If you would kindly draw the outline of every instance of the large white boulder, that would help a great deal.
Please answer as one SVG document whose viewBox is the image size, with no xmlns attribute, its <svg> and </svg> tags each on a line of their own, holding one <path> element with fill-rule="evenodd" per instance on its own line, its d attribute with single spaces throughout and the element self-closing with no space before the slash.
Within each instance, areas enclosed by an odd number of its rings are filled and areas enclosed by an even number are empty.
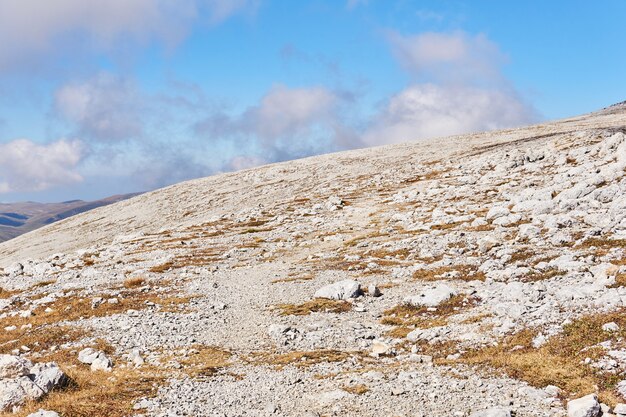
<svg viewBox="0 0 626 417">
<path fill-rule="evenodd" d="M 573 400 L 569 401 L 567 404 L 567 409 L 568 417 L 599 417 L 601 408 L 596 394 L 589 394 L 589 395 Z"/>
<path fill-rule="evenodd" d="M 355 298 L 362 294 L 360 285 L 357 281 L 348 279 L 334 283 L 334 284 L 327 285 L 317 290 L 314 295 L 315 298 L 324 298 L 338 300 L 346 300 L 350 298 Z"/>
<path fill-rule="evenodd" d="M 20 406 L 26 402 L 38 399 L 50 392 L 53 389 L 67 385 L 69 380 L 65 373 L 54 362 L 48 363 L 41 363 L 33 365 L 30 361 L 16 356 L 6 355 L 0 355 L 1 370 L 0 385 L 0 411 L 9 410 Z"/>
<path fill-rule="evenodd" d="M 79 352 L 78 356 L 78 360 L 83 363 L 90 365 L 92 371 L 111 371 L 113 365 L 111 360 L 107 356 L 104 352 L 91 348 L 85 348 Z"/>
<path fill-rule="evenodd" d="M 17 378 L 28 374 L 32 363 L 28 360 L 17 356 L 2 354 L 0 354 L 0 379 L 4 379 Z"/>
<path fill-rule="evenodd" d="M 456 291 L 448 285 L 442 284 L 433 288 L 429 288 L 424 290 L 420 293 L 418 295 L 406 297 L 404 301 L 409 304 L 416 306 L 420 306 L 435 307 L 443 302 L 448 300 L 456 294 Z"/>
<path fill-rule="evenodd" d="M 82 350 L 81 350 L 78 355 L 78 360 L 82 363 L 90 365 L 92 363 L 93 363 L 102 352 L 94 349 L 92 348 L 86 348 Z"/>
<path fill-rule="evenodd" d="M 45 394 L 56 388 L 67 386 L 69 379 L 56 363 L 52 362 L 49 363 L 39 363 L 34 365 L 30 370 L 29 376 L 37 387 L 39 387 Z"/>
<path fill-rule="evenodd" d="M 11 379 L 0 379 L 0 411 L 12 410 L 14 407 L 18 407 L 27 401 L 31 400 L 35 400 L 42 397 L 45 393 L 40 388 L 35 385 L 31 379 L 25 376 L 20 376 L 22 377 Z"/>
</svg>

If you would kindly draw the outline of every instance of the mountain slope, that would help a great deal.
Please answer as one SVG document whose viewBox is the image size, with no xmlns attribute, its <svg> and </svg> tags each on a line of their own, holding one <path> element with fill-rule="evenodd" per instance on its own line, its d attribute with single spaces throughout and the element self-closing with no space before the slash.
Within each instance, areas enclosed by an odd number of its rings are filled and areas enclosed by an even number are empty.
<svg viewBox="0 0 626 417">
<path fill-rule="evenodd" d="M 468 135 L 319 156 L 186 182 L 64 220 L 0 245 L 0 327 L 12 329 L 0 335 L 0 353 L 20 352 L 36 361 L 57 361 L 77 382 L 77 388 L 57 394 L 23 411 L 49 407 L 64 415 L 125 416 L 132 405 L 144 415 L 309 416 L 451 415 L 468 416 L 564 416 L 566 401 L 594 392 L 609 409 L 626 399 L 626 106 L 618 105 L 587 115 L 525 128 Z M 112 373 L 103 378 L 76 360 L 76 353 L 87 346 L 114 358 Z M 600 407 L 593 396 L 571 407 Z"/>
<path fill-rule="evenodd" d="M 96 210 L 88 214 L 57 223 L 41 230 L 37 234 L 20 237 L 9 244 L 0 245 L 0 266 L 25 257 L 46 257 L 58 251 L 63 252 L 112 240 L 118 235 L 156 231 L 174 226 L 190 225 L 214 217 L 243 210 L 253 204 L 268 206 L 299 198 L 309 198 L 316 194 L 320 197 L 331 194 L 330 190 L 355 189 L 372 182 L 372 177 L 380 177 L 380 182 L 392 183 L 397 190 L 403 188 L 399 184 L 440 167 L 437 162 L 448 165 L 492 151 L 532 147 L 563 138 L 567 142 L 575 142 L 574 133 L 597 129 L 623 129 L 626 124 L 624 106 L 617 106 L 597 113 L 526 128 L 434 139 L 418 142 L 325 155 L 265 166 L 245 171 L 225 174 L 190 181 L 145 194 L 126 202 Z"/>
<path fill-rule="evenodd" d="M 104 199 L 88 202 L 77 200 L 58 203 L 39 203 L 33 202 L 11 203 L 0 203 L 0 242 L 12 239 L 20 235 L 66 218 L 100 207 L 115 203 L 132 197 L 139 194 L 129 194 L 109 197 Z"/>
</svg>

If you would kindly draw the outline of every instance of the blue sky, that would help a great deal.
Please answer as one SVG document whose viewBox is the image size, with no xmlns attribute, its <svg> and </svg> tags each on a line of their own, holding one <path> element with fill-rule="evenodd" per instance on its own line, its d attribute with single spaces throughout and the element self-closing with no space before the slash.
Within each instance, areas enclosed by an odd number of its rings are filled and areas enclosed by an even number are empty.
<svg viewBox="0 0 626 417">
<path fill-rule="evenodd" d="M 626 65 L 626 1 L 513 1 L 308 0 L 112 0 L 105 2 L 78 0 L 0 0 L 0 201 L 94 199 L 113 194 L 153 189 L 186 179 L 327 152 L 528 124 L 589 112 L 626 99 L 624 72 Z"/>
</svg>

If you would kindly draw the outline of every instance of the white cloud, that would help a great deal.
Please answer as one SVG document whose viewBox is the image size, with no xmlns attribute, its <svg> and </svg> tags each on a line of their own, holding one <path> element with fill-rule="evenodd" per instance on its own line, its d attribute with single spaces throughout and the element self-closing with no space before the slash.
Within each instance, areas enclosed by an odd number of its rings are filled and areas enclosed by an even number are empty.
<svg viewBox="0 0 626 417">
<path fill-rule="evenodd" d="M 340 95 L 323 87 L 291 88 L 281 85 L 276 85 L 260 99 L 259 104 L 249 107 L 239 115 L 233 116 L 220 112 L 214 112 L 194 126 L 197 134 L 214 139 L 238 139 L 253 151 L 257 150 L 262 153 L 258 158 L 273 161 L 325 151 L 337 148 L 341 106 L 347 100 Z"/>
<path fill-rule="evenodd" d="M 137 42 L 142 43 L 157 40 L 171 46 L 177 43 L 188 33 L 193 22 L 201 18 L 206 14 L 209 23 L 216 24 L 237 13 L 256 10 L 259 0 L 118 0 L 97 1 L 77 0 L 0 0 L 0 68 L 37 56 L 43 56 L 56 50 L 60 51 L 80 40 L 88 44 L 90 49 L 110 49 L 116 46 Z"/>
<path fill-rule="evenodd" d="M 58 89 L 55 95 L 55 110 L 63 118 L 78 128 L 78 135 L 99 140 L 119 140 L 142 136 L 143 131 L 142 114 L 143 102 L 138 91 L 130 81 L 104 73 L 88 81 L 68 84 Z"/>
<path fill-rule="evenodd" d="M 471 36 L 463 32 L 448 33 L 425 33 L 413 36 L 402 36 L 396 33 L 389 34 L 389 39 L 392 49 L 400 64 L 415 78 L 415 82 L 391 97 L 363 135 L 363 142 L 369 145 L 394 143 L 473 132 L 518 126 L 537 121 L 538 115 L 534 108 L 522 98 L 502 72 L 501 67 L 506 60 L 496 44 L 483 35 Z"/>
<path fill-rule="evenodd" d="M 407 88 L 391 98 L 387 105 L 364 136 L 364 142 L 371 145 L 403 142 L 434 137 L 489 130 L 524 125 L 537 119 L 533 109 L 514 93 L 466 86 L 443 86 L 432 84 L 417 84 Z"/>
<path fill-rule="evenodd" d="M 83 151 L 83 145 L 78 141 L 61 140 L 47 144 L 41 145 L 26 139 L 20 139 L 0 145 L 0 193 L 36 191 L 41 191 L 59 185 L 74 183 L 82 181 L 82 177 L 76 170 L 77 165 L 81 162 Z"/>
<path fill-rule="evenodd" d="M 242 117 L 242 125 L 251 130 L 259 137 L 265 140 L 270 140 L 289 135 L 295 135 L 309 129 L 311 124 L 327 120 L 332 114 L 333 109 L 338 100 L 334 93 L 322 87 L 300 88 L 291 89 L 281 85 L 277 85 L 270 90 L 261 100 L 259 105 L 248 109 Z"/>
<path fill-rule="evenodd" d="M 463 32 L 458 31 L 451 33 L 441 33 L 429 32 L 411 36 L 403 36 L 395 32 L 389 33 L 388 38 L 394 54 L 402 66 L 411 74 L 422 79 L 436 80 L 442 82 L 500 83 L 503 79 L 500 69 L 506 58 L 495 44 L 482 34 L 471 36 Z"/>
</svg>

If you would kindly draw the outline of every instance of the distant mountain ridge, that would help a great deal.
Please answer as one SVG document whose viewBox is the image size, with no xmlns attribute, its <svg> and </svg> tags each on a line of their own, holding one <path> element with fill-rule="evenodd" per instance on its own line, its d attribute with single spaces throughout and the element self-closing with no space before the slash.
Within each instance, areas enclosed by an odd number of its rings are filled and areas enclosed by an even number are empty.
<svg viewBox="0 0 626 417">
<path fill-rule="evenodd" d="M 139 193 L 117 195 L 100 200 L 92 201 L 72 200 L 59 203 L 45 203 L 29 202 L 7 203 L 0 203 L 0 242 L 9 240 L 28 232 L 69 217 L 100 207 L 115 203 L 139 195 Z"/>
</svg>

